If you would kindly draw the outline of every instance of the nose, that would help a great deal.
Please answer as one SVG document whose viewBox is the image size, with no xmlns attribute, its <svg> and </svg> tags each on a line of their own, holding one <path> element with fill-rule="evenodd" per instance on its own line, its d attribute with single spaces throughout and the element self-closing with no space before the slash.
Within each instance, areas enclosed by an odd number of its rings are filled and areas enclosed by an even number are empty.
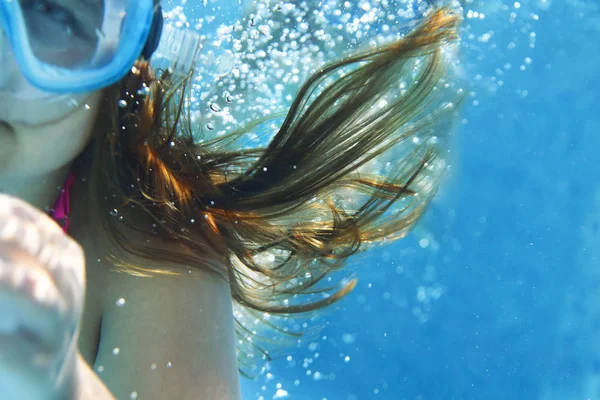
<svg viewBox="0 0 600 400">
<path fill-rule="evenodd" d="M 17 63 L 9 40 L 3 28 L 0 28 L 0 91 L 9 91 L 14 88 L 14 85 L 19 81 L 20 71 Z"/>
</svg>

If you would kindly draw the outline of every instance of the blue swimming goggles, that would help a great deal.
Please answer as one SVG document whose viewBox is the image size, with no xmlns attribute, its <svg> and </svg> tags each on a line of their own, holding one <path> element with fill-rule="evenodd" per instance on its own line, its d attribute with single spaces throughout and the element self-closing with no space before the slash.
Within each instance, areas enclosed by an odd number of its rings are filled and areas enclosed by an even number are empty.
<svg viewBox="0 0 600 400">
<path fill-rule="evenodd" d="M 163 22 L 161 8 L 152 0 L 0 0 L 0 19 L 6 38 L 0 38 L 4 42 L 8 39 L 17 63 L 26 79 L 37 88 L 47 92 L 62 94 L 90 92 L 110 85 L 123 77 L 139 57 L 149 58 L 158 45 Z M 0 52 L 11 51 L 0 47 Z"/>
</svg>

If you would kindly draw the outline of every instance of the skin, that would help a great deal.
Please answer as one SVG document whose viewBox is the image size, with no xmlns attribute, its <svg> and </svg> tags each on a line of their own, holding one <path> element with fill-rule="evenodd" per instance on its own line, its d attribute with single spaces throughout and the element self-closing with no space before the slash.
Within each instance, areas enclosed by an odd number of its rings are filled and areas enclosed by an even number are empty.
<svg viewBox="0 0 600 400">
<path fill-rule="evenodd" d="M 58 296 L 68 304 L 71 322 L 44 306 L 33 294 L 17 295 L 11 284 L 0 284 L 0 317 L 7 315 L 17 318 L 21 326 L 37 326 L 42 339 L 51 335 L 51 326 L 58 326 L 67 333 L 73 322 L 77 328 L 75 334 L 66 334 L 73 351 L 69 354 L 60 349 L 51 351 L 53 362 L 66 367 L 64 382 L 55 388 L 56 381 L 48 380 L 48 368 L 35 367 L 30 353 L 39 351 L 39 340 L 27 340 L 15 333 L 8 334 L 12 346 L 0 346 L 0 374 L 18 377 L 7 383 L 0 378 L 0 392 L 7 393 L 2 385 L 12 385 L 16 398 L 26 399 L 26 393 L 38 393 L 32 398 L 128 399 L 135 394 L 142 399 L 240 399 L 230 291 L 227 282 L 196 269 L 181 277 L 136 277 L 112 272 L 104 257 L 106 251 L 100 244 L 106 238 L 97 238 L 86 223 L 89 219 L 84 204 L 89 192 L 85 178 L 89 173 L 89 165 L 83 165 L 75 172 L 77 179 L 71 194 L 71 224 L 68 238 L 44 212 L 53 204 L 75 158 L 85 149 L 94 135 L 106 133 L 100 123 L 102 91 L 85 95 L 75 108 L 59 101 L 48 106 L 52 96 L 41 94 L 27 82 L 13 61 L 2 65 L 3 75 L 10 75 L 12 80 L 0 88 L 0 164 L 0 201 L 10 212 L 0 213 L 0 272 L 11 275 L 23 270 L 49 273 L 55 283 L 69 276 L 81 276 L 81 280 L 57 289 Z M 66 266 L 53 271 L 39 253 L 26 254 L 31 244 L 30 236 L 16 233 L 27 229 L 41 239 L 41 245 L 58 242 L 63 243 L 55 251 Z M 41 95 L 25 101 L 12 93 L 15 87 Z M 10 353 L 8 348 L 32 349 Z M 125 299 L 125 304 L 118 305 L 118 299 Z M 139 264 L 151 267 L 144 259 Z"/>
</svg>

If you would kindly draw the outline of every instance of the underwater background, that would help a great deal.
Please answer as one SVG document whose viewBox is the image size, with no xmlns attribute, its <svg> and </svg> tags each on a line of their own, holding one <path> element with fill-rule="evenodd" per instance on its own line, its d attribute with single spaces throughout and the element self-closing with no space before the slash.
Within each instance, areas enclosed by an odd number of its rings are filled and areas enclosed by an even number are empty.
<svg viewBox="0 0 600 400">
<path fill-rule="evenodd" d="M 449 178 L 419 225 L 407 238 L 370 251 L 352 260 L 351 270 L 359 280 L 356 289 L 327 314 L 328 323 L 318 336 L 263 366 L 254 380 L 242 379 L 243 399 L 353 400 L 374 399 L 413 400 L 493 399 L 600 400 L 600 138 L 600 3 L 596 0 L 463 0 L 464 21 L 458 53 L 461 77 L 469 94 L 460 113 L 458 129 L 451 140 Z M 248 1 L 220 0 L 167 0 L 165 8 L 180 25 L 198 29 L 211 39 L 203 54 L 215 62 L 217 75 L 226 75 L 235 69 L 236 50 L 260 54 L 261 46 L 237 46 L 223 38 L 236 32 L 222 27 L 244 17 Z M 418 10 L 434 1 L 260 1 L 268 6 L 306 4 L 315 9 L 338 3 L 357 15 L 358 24 L 370 22 L 376 35 L 377 22 L 360 18 L 378 7 L 399 8 L 397 14 L 408 21 L 418 17 Z M 270 87 L 268 76 L 256 76 L 264 81 L 264 94 L 257 88 L 254 101 L 236 103 L 243 108 L 265 103 Z M 210 120 L 200 109 L 198 116 L 208 131 L 237 122 L 233 117 Z M 198 102 L 219 113 L 224 110 L 215 99 L 201 98 Z M 271 93 L 274 108 L 285 106 L 286 93 Z M 218 79 L 203 79 L 197 90 L 215 85 Z M 295 77 L 284 90 L 295 91 L 301 79 Z M 222 104 L 233 103 L 236 93 L 226 93 Z"/>
</svg>

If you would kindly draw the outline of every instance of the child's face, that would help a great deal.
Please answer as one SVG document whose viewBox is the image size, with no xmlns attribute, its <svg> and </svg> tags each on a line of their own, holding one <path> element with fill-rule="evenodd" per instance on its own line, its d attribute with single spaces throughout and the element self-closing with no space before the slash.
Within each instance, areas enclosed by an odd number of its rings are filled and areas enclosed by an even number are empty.
<svg viewBox="0 0 600 400">
<path fill-rule="evenodd" d="M 25 77 L 15 59 L 10 42 L 4 29 L 0 28 L 0 180 L 8 180 L 39 176 L 56 170 L 68 164 L 80 153 L 90 140 L 100 104 L 101 91 L 82 94 L 58 94 L 45 92 L 33 86 Z M 31 48 L 38 56 L 43 49 L 45 58 L 50 57 L 47 52 L 51 50 L 59 51 L 48 44 L 68 44 L 67 49 L 76 49 L 81 48 L 66 40 L 76 40 L 81 34 L 66 34 L 62 22 L 64 15 L 69 10 L 78 12 L 76 21 L 84 21 L 86 26 L 97 26 L 101 21 L 102 12 L 92 12 L 89 4 L 102 7 L 103 2 L 99 0 L 66 0 L 50 4 L 53 11 L 47 15 L 36 7 L 25 7 L 28 3 L 21 4 L 32 25 L 29 34 L 37 40 L 31 42 L 40 46 Z M 65 50 L 58 55 L 51 55 L 55 61 L 64 56 L 66 60 L 71 54 Z M 69 8 L 72 4 L 85 5 L 80 7 Z M 44 35 L 52 39 L 44 42 Z M 62 31 L 63 38 L 55 36 Z M 54 33 L 47 32 L 54 26 Z"/>
</svg>

